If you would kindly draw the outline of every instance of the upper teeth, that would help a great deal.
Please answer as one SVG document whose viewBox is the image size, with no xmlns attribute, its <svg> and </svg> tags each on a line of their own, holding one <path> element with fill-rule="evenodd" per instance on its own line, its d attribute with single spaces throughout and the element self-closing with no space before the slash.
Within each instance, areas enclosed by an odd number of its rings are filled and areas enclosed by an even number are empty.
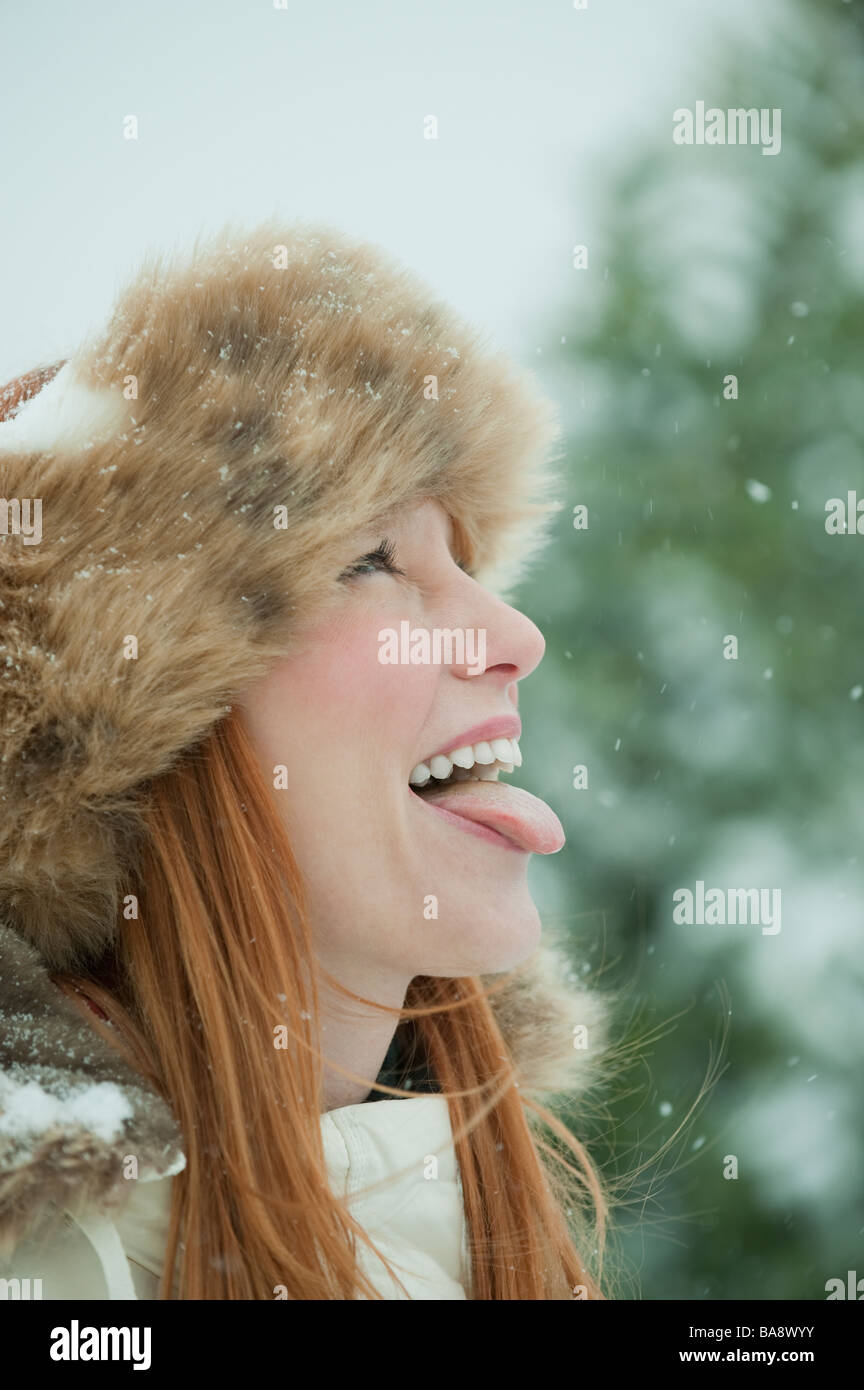
<svg viewBox="0 0 864 1390">
<path fill-rule="evenodd" d="M 489 742 L 483 741 L 452 750 L 449 754 L 438 754 L 414 767 L 409 777 L 409 783 L 416 787 L 424 787 L 432 778 L 442 781 L 453 776 L 455 780 L 468 780 L 472 778 L 482 780 L 496 780 L 499 770 L 511 772 L 522 764 L 522 758 L 517 739 L 498 738 Z"/>
</svg>

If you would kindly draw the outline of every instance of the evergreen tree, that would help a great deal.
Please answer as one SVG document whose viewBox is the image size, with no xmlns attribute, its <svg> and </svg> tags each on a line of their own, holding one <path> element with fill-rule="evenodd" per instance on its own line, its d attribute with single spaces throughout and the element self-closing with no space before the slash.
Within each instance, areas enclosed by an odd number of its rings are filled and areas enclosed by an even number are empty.
<svg viewBox="0 0 864 1390">
<path fill-rule="evenodd" d="M 643 1298 L 825 1298 L 825 1280 L 855 1267 L 862 1276 L 861 946 L 864 897 L 864 535 L 827 533 L 830 499 L 864 495 L 864 387 L 861 362 L 864 292 L 864 6 L 794 4 L 765 49 L 720 54 L 706 89 L 682 94 L 679 106 L 780 108 L 783 145 L 774 157 L 753 146 L 675 146 L 671 126 L 604 174 L 603 210 L 584 270 L 573 269 L 543 350 L 551 389 L 567 410 L 568 440 L 553 547 L 520 598 L 547 636 L 546 681 L 524 687 L 526 782 L 561 808 L 569 845 L 544 874 L 547 916 L 566 919 L 582 968 L 602 971 L 656 1022 L 681 1015 L 652 1050 L 640 1109 L 631 1087 L 613 1105 L 618 1168 L 650 1155 L 685 1116 L 726 1027 L 723 1075 L 661 1166 L 665 1174 L 624 1242 Z M 673 921 L 673 891 L 707 887 L 781 889 L 783 925 L 771 935 L 756 925 L 679 925 Z"/>
</svg>

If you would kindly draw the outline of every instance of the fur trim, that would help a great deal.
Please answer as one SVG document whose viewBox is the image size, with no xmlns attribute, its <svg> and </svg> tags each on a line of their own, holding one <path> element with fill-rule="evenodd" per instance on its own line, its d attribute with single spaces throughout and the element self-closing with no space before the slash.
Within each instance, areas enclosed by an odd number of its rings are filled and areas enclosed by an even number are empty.
<svg viewBox="0 0 864 1390">
<path fill-rule="evenodd" d="M 108 1209 L 119 1207 L 132 1189 L 123 1165 L 134 1156 L 139 1180 L 179 1172 L 185 1164 L 177 1128 L 168 1106 L 83 1019 L 74 1006 L 51 981 L 35 950 L 8 928 L 0 927 L 0 1256 L 7 1257 L 23 1235 L 42 1231 L 47 1221 L 61 1217 L 64 1208 L 79 1210 L 94 1202 Z"/>
<path fill-rule="evenodd" d="M 248 233 L 228 230 L 184 256 L 151 256 L 120 296 L 105 330 L 95 334 L 0 430 L 0 498 L 42 499 L 42 540 L 29 546 L 18 534 L 0 537 L 0 914 L 57 967 L 103 950 L 113 934 L 120 877 L 136 833 L 136 788 L 207 732 L 239 693 L 284 652 L 294 617 L 333 589 L 347 556 L 344 537 L 411 499 L 438 497 L 455 519 L 468 564 L 499 593 L 514 581 L 545 528 L 546 457 L 558 431 L 553 408 L 503 355 L 488 352 L 480 336 L 381 251 L 325 227 L 271 222 Z M 139 660 L 123 659 L 126 636 L 138 637 Z"/>
<path fill-rule="evenodd" d="M 575 1099 L 605 1078 L 609 1059 L 612 998 L 586 986 L 567 961 L 563 947 L 547 942 L 494 994 L 496 979 L 500 988 L 501 976 L 482 977 L 491 994 L 497 1021 L 514 1062 L 518 1085 L 524 1094 L 539 1098 L 562 1094 Z M 577 1028 L 586 1030 L 576 1035 Z"/>
</svg>

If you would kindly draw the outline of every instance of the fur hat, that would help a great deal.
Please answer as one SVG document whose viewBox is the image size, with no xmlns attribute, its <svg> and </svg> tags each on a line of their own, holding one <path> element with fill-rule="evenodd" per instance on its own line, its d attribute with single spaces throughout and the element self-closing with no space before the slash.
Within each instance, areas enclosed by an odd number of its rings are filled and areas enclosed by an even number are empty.
<svg viewBox="0 0 864 1390">
<path fill-rule="evenodd" d="M 56 372 L 34 372 L 8 401 L 0 431 L 0 670 L 0 917 L 35 946 L 48 966 L 60 967 L 101 951 L 112 938 L 119 886 L 136 828 L 136 790 L 202 736 L 290 642 L 292 621 L 332 586 L 345 562 L 345 534 L 416 498 L 437 497 L 452 515 L 468 566 L 491 588 L 506 591 L 544 531 L 547 454 L 558 433 L 554 410 L 532 383 L 408 272 L 375 248 L 324 226 L 270 222 L 246 233 L 229 227 L 188 253 L 152 254 L 120 295 L 105 328 L 93 334 Z M 41 503 L 41 540 L 11 533 L 9 506 Z M 126 659 L 129 637 L 137 640 L 137 659 Z"/>
</svg>

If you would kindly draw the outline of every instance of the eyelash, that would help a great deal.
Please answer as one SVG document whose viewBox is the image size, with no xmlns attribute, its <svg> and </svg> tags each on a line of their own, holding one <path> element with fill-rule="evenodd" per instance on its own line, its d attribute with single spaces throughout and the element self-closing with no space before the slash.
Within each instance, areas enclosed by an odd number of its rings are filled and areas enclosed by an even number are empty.
<svg viewBox="0 0 864 1390">
<path fill-rule="evenodd" d="M 392 541 L 384 539 L 375 550 L 366 554 L 343 571 L 340 576 L 340 580 L 350 579 L 356 575 L 378 572 L 382 572 L 397 575 L 404 575 L 404 571 L 398 568 L 394 563 L 396 552 Z"/>
</svg>

